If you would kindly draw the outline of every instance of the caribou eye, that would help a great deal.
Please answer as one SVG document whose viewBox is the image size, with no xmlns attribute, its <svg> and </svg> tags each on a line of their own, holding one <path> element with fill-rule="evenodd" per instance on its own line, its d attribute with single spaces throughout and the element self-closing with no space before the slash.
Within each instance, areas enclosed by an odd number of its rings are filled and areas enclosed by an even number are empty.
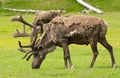
<svg viewBox="0 0 120 78">
<path fill-rule="evenodd" d="M 37 48 L 39 49 L 37 50 L 43 50 L 42 46 L 41 46 Z"/>
</svg>

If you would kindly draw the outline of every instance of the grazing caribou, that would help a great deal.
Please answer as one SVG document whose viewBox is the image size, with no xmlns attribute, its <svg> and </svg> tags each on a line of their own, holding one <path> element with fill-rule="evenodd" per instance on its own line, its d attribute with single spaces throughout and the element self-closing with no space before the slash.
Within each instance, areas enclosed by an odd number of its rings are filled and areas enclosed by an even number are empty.
<svg viewBox="0 0 120 78">
<path fill-rule="evenodd" d="M 93 53 L 93 57 L 90 65 L 88 66 L 91 68 L 92 68 L 97 57 L 99 53 L 98 54 L 97 44 L 98 42 L 106 48 L 109 52 L 111 57 L 112 65 L 113 68 L 117 66 L 116 65 L 114 57 L 113 50 L 112 46 L 108 43 L 106 39 L 107 27 L 107 23 L 104 21 L 102 19 L 91 16 L 77 15 L 72 15 L 74 16 L 64 17 L 56 17 L 52 20 L 47 28 L 42 35 L 40 39 L 37 39 L 37 37 L 36 33 L 33 41 L 31 45 L 27 46 L 23 46 L 19 40 L 19 44 L 20 48 L 31 48 L 32 50 L 31 55 L 27 58 L 29 59 L 32 54 L 33 56 L 32 68 L 40 68 L 41 64 L 45 58 L 47 54 L 54 50 L 56 46 L 59 46 L 63 48 L 64 56 L 65 68 L 68 68 L 68 64 L 69 62 L 70 68 L 73 68 L 72 61 L 71 62 L 69 47 L 67 47 L 71 44 L 87 45 L 90 44 Z M 26 57 L 28 54 L 29 53 L 26 53 Z"/>
</svg>

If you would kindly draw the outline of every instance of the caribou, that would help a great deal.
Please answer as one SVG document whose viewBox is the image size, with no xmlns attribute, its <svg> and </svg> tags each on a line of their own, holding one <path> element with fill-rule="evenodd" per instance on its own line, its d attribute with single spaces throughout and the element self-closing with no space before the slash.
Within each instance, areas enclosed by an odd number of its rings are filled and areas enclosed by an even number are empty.
<svg viewBox="0 0 120 78">
<path fill-rule="evenodd" d="M 32 68 L 40 68 L 41 65 L 47 54 L 55 50 L 56 46 L 62 47 L 63 48 L 64 58 L 65 68 L 69 68 L 69 66 L 72 70 L 73 66 L 70 55 L 69 46 L 71 44 L 88 45 L 90 44 L 91 50 L 92 48 L 93 57 L 90 65 L 88 66 L 91 68 L 93 67 L 96 59 L 99 53 L 97 48 L 97 44 L 98 42 L 108 50 L 111 57 L 112 67 L 113 68 L 117 67 L 116 66 L 115 57 L 114 59 L 113 49 L 111 45 L 108 42 L 106 38 L 107 28 L 107 23 L 103 20 L 99 18 L 91 16 L 77 15 L 71 15 L 73 16 L 65 17 L 59 16 L 54 18 L 49 24 L 47 27 L 47 29 L 43 32 L 42 36 L 38 39 L 37 40 L 37 35 L 35 31 L 33 42 L 30 45 L 26 46 L 22 45 L 20 41 L 19 42 L 19 47 L 23 49 L 24 48 L 31 48 L 32 51 L 28 53 L 25 54 L 25 58 L 29 53 L 31 53 L 28 57 L 27 59 L 28 61 L 32 54 L 33 55 Z M 35 27 L 28 24 L 30 26 L 35 30 L 37 29 L 33 28 Z"/>
</svg>

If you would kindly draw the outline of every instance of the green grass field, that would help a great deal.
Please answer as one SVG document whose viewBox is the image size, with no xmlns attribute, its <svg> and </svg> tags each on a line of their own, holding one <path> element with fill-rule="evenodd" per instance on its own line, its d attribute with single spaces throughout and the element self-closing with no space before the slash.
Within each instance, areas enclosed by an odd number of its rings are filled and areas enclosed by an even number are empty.
<svg viewBox="0 0 120 78">
<path fill-rule="evenodd" d="M 0 78 L 120 78 L 119 71 L 120 73 L 120 63 L 119 58 L 120 52 L 120 28 L 119 30 L 120 22 L 119 24 L 120 16 L 120 8 L 119 10 L 120 5 L 119 4 L 120 0 L 114 0 L 116 1 L 110 0 L 84 0 L 87 2 L 98 8 L 99 8 L 105 12 L 105 14 L 101 15 L 94 13 L 90 15 L 96 16 L 102 18 L 108 22 L 108 26 L 107 39 L 109 43 L 113 46 L 116 62 L 118 67 L 114 69 L 110 68 L 111 66 L 111 61 L 110 56 L 108 52 L 104 47 L 99 44 L 98 45 L 99 55 L 97 59 L 93 68 L 91 69 L 88 68 L 92 58 L 92 54 L 90 46 L 76 45 L 70 45 L 71 56 L 74 67 L 74 69 L 73 70 L 69 69 L 64 69 L 63 52 L 62 48 L 57 47 L 55 51 L 47 55 L 46 59 L 42 62 L 41 69 L 37 69 L 37 70 L 31 68 L 32 58 L 28 61 L 21 59 L 24 54 L 19 51 L 18 50 L 18 42 L 16 41 L 20 40 L 25 44 L 29 44 L 29 38 L 13 38 L 12 35 L 15 31 L 16 27 L 17 28 L 21 29 L 22 24 L 18 22 L 12 22 L 10 21 L 11 15 L 15 15 L 18 13 L 7 11 L 2 9 L 0 4 Z M 80 12 L 85 8 L 76 3 L 74 0 L 46 0 L 48 1 L 40 0 L 28 0 L 32 2 L 29 2 L 26 0 L 0 0 L 1 1 L 5 2 L 5 7 L 15 8 L 26 9 L 38 9 L 43 10 L 54 9 L 58 9 L 64 6 L 67 12 L 66 16 L 67 15 L 71 15 L 71 13 L 67 13 L 73 11 L 71 12 L 75 13 Z M 23 16 L 27 21 L 32 22 L 33 18 L 33 14 L 25 15 L 23 13 Z"/>
<path fill-rule="evenodd" d="M 2 6 L 9 8 L 24 9 L 31 9 L 35 10 L 33 9 L 37 10 L 35 9 L 40 10 L 46 10 L 57 9 L 61 9 L 59 8 L 64 7 L 64 9 L 68 12 L 82 12 L 83 9 L 87 9 L 81 5 L 75 0 L 68 0 L 70 1 L 66 0 L 46 0 L 48 1 L 42 0 L 28 0 L 30 1 L 26 0 L 0 0 L 1 4 L 0 2 L 0 15 L 12 15 L 16 14 L 16 12 L 12 12 L 5 10 L 4 11 L 1 7 L 2 5 L 2 1 L 4 5 Z M 86 1 L 88 3 L 89 3 L 93 6 L 100 9 L 105 12 L 120 12 L 120 8 L 119 10 L 120 4 L 119 5 L 120 1 L 120 0 L 114 0 L 116 1 L 110 0 L 83 0 Z"/>
<path fill-rule="evenodd" d="M 0 16 L 0 78 L 120 78 L 119 71 L 120 73 L 120 33 L 120 27 L 119 29 L 120 23 L 120 13 L 114 13 L 106 13 L 103 15 L 96 14 L 92 14 L 90 15 L 96 16 L 102 18 L 108 22 L 108 27 L 107 38 L 108 42 L 112 45 L 114 49 L 114 53 L 116 61 L 118 67 L 114 69 L 110 68 L 111 66 L 111 61 L 110 56 L 107 50 L 99 44 L 98 45 L 99 55 L 97 59 L 93 68 L 91 69 L 88 68 L 92 58 L 92 54 L 90 46 L 80 45 L 70 45 L 71 56 L 74 67 L 74 69 L 73 70 L 69 69 L 64 69 L 63 53 L 62 48 L 57 47 L 56 50 L 51 53 L 47 55 L 46 59 L 44 61 L 41 66 L 41 69 L 33 69 L 31 68 L 32 58 L 28 61 L 21 59 L 24 54 L 17 50 L 18 46 L 18 45 L 17 41 L 20 40 L 25 44 L 29 44 L 29 38 L 13 38 L 12 35 L 15 31 L 16 27 L 17 28 L 21 29 L 21 25 L 23 24 L 16 22 L 11 22 L 10 19 L 13 16 Z M 27 21 L 32 22 L 33 15 L 29 15 L 31 14 L 27 15 L 23 15 L 23 16 Z"/>
</svg>

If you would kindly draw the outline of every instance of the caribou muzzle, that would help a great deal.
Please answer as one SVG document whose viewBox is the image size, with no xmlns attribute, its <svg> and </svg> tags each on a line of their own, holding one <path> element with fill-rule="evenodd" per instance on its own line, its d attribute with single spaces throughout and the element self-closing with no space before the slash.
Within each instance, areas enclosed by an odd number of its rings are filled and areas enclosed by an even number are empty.
<svg viewBox="0 0 120 78">
<path fill-rule="evenodd" d="M 39 55 L 38 53 L 36 57 L 35 53 L 33 57 L 32 68 L 35 69 L 40 68 L 40 67 L 42 63 L 45 58 L 45 55 L 40 55 L 42 54 Z"/>
</svg>

